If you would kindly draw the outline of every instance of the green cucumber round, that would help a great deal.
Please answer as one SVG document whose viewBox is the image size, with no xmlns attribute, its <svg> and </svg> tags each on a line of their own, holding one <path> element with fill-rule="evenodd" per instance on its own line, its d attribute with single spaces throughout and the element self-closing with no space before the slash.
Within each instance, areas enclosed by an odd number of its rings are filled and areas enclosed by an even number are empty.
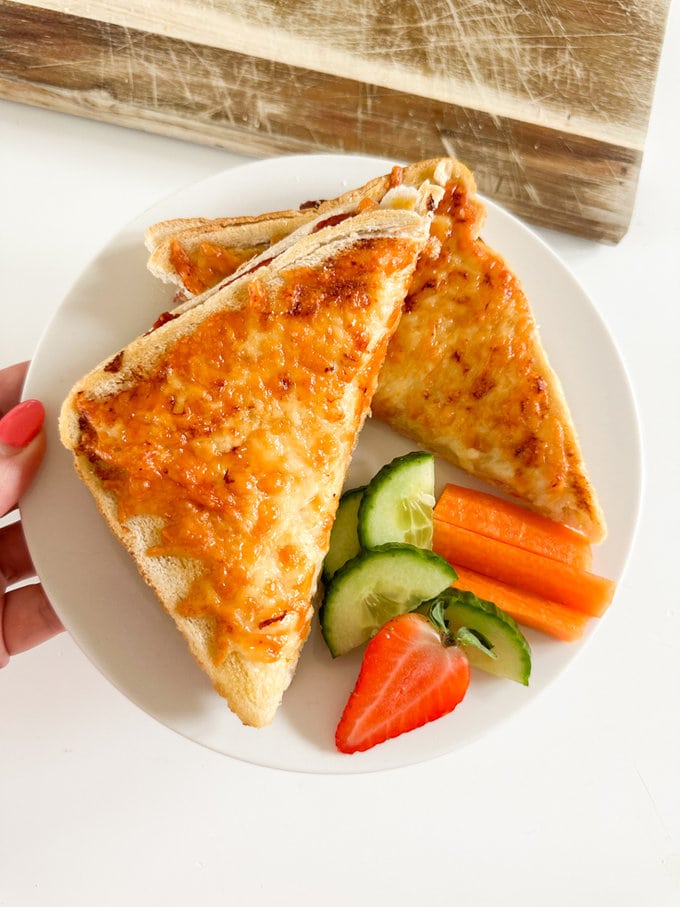
<svg viewBox="0 0 680 907">
<path fill-rule="evenodd" d="M 368 641 L 386 621 L 399 614 L 414 610 L 425 600 L 436 596 L 456 580 L 456 572 L 444 559 L 430 551 L 405 544 L 396 543 L 383 545 L 375 549 L 363 551 L 338 570 L 328 583 L 320 615 L 323 636 L 334 657 L 344 654 Z"/>
<path fill-rule="evenodd" d="M 331 533 L 329 550 L 324 561 L 323 574 L 326 581 L 330 579 L 338 569 L 360 552 L 361 548 L 357 531 L 358 512 L 365 485 L 345 491 L 340 499 Z"/>
<path fill-rule="evenodd" d="M 432 538 L 435 475 L 433 454 L 417 451 L 397 458 L 382 468 L 368 484 L 361 499 L 358 514 L 358 536 L 362 548 L 373 548 L 383 544 L 396 542 L 409 544 L 423 548 L 431 548 Z"/>
<path fill-rule="evenodd" d="M 480 599 L 471 592 L 451 587 L 440 594 L 437 599 L 443 604 L 443 617 L 451 633 L 455 635 L 462 627 L 475 634 L 491 650 L 489 655 L 482 647 L 460 643 L 472 665 L 494 675 L 510 679 L 528 686 L 531 669 L 531 651 L 527 641 L 514 619 L 491 602 Z"/>
</svg>

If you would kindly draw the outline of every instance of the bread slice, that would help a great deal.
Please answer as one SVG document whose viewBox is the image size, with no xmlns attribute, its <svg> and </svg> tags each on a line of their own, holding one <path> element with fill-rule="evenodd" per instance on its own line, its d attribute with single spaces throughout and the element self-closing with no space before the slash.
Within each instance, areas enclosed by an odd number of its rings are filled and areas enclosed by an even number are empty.
<svg viewBox="0 0 680 907">
<path fill-rule="evenodd" d="M 247 725 L 262 726 L 271 721 L 290 681 L 309 629 L 316 587 L 338 501 L 357 436 L 367 414 L 390 337 L 395 330 L 415 264 L 429 233 L 429 219 L 411 210 L 374 209 L 303 235 L 204 297 L 201 305 L 169 313 L 151 330 L 95 368 L 74 386 L 61 409 L 60 432 L 63 444 L 73 452 L 76 469 L 108 523 L 183 634 L 194 657 L 238 717 Z"/>
<path fill-rule="evenodd" d="M 244 251 L 255 240 L 265 247 L 269 229 L 277 236 L 287 226 L 311 223 L 311 211 L 319 218 L 330 205 L 352 206 L 367 198 L 377 202 L 397 185 L 405 192 L 425 179 L 447 187 L 432 222 L 431 237 L 420 259 L 405 304 L 405 312 L 389 349 L 373 403 L 373 415 L 470 474 L 540 513 L 582 531 L 595 543 L 607 534 L 604 516 L 586 469 L 575 427 L 558 377 L 550 366 L 528 301 L 519 280 L 499 253 L 488 247 L 481 237 L 486 211 L 469 170 L 459 162 L 448 158 L 420 162 L 391 172 L 337 199 L 297 212 L 281 212 L 256 218 L 225 219 L 199 224 L 177 221 L 159 228 L 162 239 L 155 243 L 153 229 L 147 233 L 151 271 L 178 284 L 191 295 L 179 259 L 191 260 L 198 271 L 210 254 Z M 207 269 L 202 273 L 209 284 L 211 277 Z"/>
<path fill-rule="evenodd" d="M 305 213 L 297 211 L 279 212 L 254 218 L 248 217 L 202 222 L 198 219 L 178 220 L 155 224 L 146 230 L 145 241 L 151 252 L 148 262 L 149 270 L 163 281 L 176 283 L 192 295 L 201 294 L 235 272 L 241 265 L 268 250 L 275 244 L 316 217 L 316 210 Z M 181 233 L 181 240 L 176 236 Z"/>
<path fill-rule="evenodd" d="M 391 173 L 374 179 L 365 185 L 349 191 L 338 198 L 305 202 L 303 208 L 264 213 L 257 216 L 212 219 L 196 218 L 173 219 L 149 225 L 145 233 L 145 243 L 149 251 L 148 268 L 158 279 L 176 284 L 187 297 L 200 295 L 243 267 L 295 231 L 313 230 L 327 219 L 338 219 L 370 204 L 419 210 L 425 215 L 427 207 L 442 198 L 444 186 L 453 178 L 473 179 L 466 167 L 453 159 L 437 159 L 412 165 L 408 168 L 395 167 Z"/>
</svg>

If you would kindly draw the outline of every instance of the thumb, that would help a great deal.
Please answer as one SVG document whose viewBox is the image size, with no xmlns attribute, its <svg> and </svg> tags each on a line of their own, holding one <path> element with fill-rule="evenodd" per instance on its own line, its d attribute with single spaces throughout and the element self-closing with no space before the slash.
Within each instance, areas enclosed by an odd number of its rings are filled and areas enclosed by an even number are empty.
<svg viewBox="0 0 680 907">
<path fill-rule="evenodd" d="M 45 434 L 42 429 L 45 416 L 43 404 L 36 400 L 26 400 L 8 411 L 0 420 L 0 515 L 5 514 L 15 506 L 32 480 L 42 460 L 45 449 Z"/>
</svg>

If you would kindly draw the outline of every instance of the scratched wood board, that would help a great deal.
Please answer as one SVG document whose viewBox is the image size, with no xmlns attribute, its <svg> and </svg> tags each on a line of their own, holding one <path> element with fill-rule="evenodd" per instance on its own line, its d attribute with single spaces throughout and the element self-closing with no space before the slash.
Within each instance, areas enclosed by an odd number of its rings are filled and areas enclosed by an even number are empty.
<svg viewBox="0 0 680 907">
<path fill-rule="evenodd" d="M 299 152 L 339 151 L 378 154 L 405 161 L 452 153 L 473 169 L 481 191 L 529 221 L 601 240 L 616 241 L 626 232 L 632 210 L 670 0 L 552 0 L 363 0 L 350 4 L 318 0 L 180 0 L 121 2 L 20 3 L 0 0 L 0 97 L 257 155 Z"/>
</svg>

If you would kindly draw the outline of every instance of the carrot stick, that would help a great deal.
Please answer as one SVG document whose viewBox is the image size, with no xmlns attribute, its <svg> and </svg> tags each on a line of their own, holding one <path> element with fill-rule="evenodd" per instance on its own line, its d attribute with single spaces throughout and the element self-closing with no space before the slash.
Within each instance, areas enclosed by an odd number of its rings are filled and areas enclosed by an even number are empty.
<svg viewBox="0 0 680 907">
<path fill-rule="evenodd" d="M 533 593 L 515 588 L 499 581 L 482 575 L 455 564 L 455 568 L 458 575 L 455 587 L 472 592 L 480 598 L 491 601 L 516 620 L 520 624 L 550 635 L 560 640 L 569 642 L 581 638 L 590 619 L 588 615 L 583 612 L 549 600 Z"/>
<path fill-rule="evenodd" d="M 589 540 L 582 533 L 491 494 L 452 484 L 447 484 L 437 502 L 434 511 L 435 518 L 530 551 L 568 563 L 582 570 L 591 570 L 592 556 Z"/>
<path fill-rule="evenodd" d="M 592 616 L 601 616 L 612 600 L 616 584 L 610 580 L 561 562 L 438 520 L 434 520 L 433 550 L 453 564 L 458 564 L 482 574 L 580 610 Z"/>
</svg>

